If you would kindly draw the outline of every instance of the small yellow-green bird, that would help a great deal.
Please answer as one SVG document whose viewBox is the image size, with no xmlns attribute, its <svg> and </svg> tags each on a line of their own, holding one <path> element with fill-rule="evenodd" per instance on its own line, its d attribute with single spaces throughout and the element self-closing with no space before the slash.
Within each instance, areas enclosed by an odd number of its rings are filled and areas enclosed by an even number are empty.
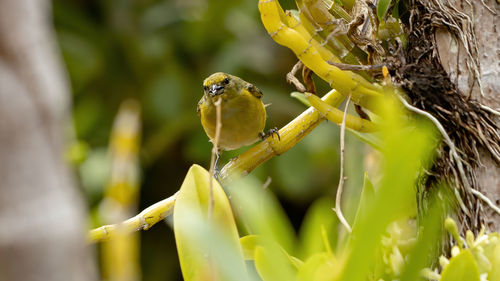
<svg viewBox="0 0 500 281">
<path fill-rule="evenodd" d="M 276 128 L 272 129 L 267 133 L 263 133 L 266 121 L 266 113 L 265 106 L 261 99 L 263 95 L 261 91 L 253 85 L 235 76 L 221 72 L 217 72 L 205 79 L 203 83 L 204 94 L 197 106 L 197 111 L 204 129 L 210 140 L 214 143 L 216 124 L 216 107 L 214 103 L 217 99 L 221 99 L 221 121 L 222 125 L 218 142 L 218 146 L 219 150 L 232 150 L 255 143 L 257 140 L 266 138 L 270 135 L 275 134 L 279 137 Z"/>
</svg>

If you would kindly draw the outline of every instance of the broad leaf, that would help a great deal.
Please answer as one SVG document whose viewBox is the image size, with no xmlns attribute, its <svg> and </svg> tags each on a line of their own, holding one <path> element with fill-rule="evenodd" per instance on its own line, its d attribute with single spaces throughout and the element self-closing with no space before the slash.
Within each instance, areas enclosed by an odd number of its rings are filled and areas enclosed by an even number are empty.
<svg viewBox="0 0 500 281">
<path fill-rule="evenodd" d="M 295 265 L 291 262 L 287 255 L 281 249 L 277 244 L 273 243 L 269 243 L 264 246 L 257 246 L 255 249 L 255 266 L 259 275 L 263 281 L 284 281 L 295 280 L 297 272 Z"/>
<path fill-rule="evenodd" d="M 500 243 L 497 242 L 497 244 L 492 254 L 491 262 L 492 266 L 492 268 L 488 275 L 489 279 L 489 281 L 500 281 Z"/>
<path fill-rule="evenodd" d="M 327 251 L 327 248 L 335 248 L 336 244 L 332 244 L 337 241 L 338 225 L 338 220 L 333 211 L 333 199 L 329 197 L 325 197 L 317 200 L 310 207 L 305 216 L 299 233 L 300 241 L 298 252 L 298 256 L 304 259 L 316 253 Z M 322 234 L 326 231 L 325 235 Z"/>
<path fill-rule="evenodd" d="M 269 190 L 263 190 L 261 184 L 251 177 L 248 177 L 235 181 L 229 188 L 232 201 L 234 207 L 237 212 L 238 217 L 249 234 L 255 234 L 265 238 L 266 240 L 276 242 L 285 250 L 290 254 L 294 254 L 296 243 L 296 237 L 292 226 L 285 213 L 279 204 L 278 200 L 274 196 Z"/>
<path fill-rule="evenodd" d="M 317 281 L 328 281 L 335 280 L 340 272 L 340 268 L 338 262 L 333 255 L 326 253 L 318 253 L 311 256 L 299 269 L 297 281 L 308 281 L 312 280 Z"/>
<path fill-rule="evenodd" d="M 470 250 L 463 250 L 461 253 L 451 259 L 447 267 L 443 270 L 440 281 L 480 281 L 480 276 L 478 268 L 473 256 Z"/>
<path fill-rule="evenodd" d="M 179 192 L 174 209 L 174 229 L 181 268 L 185 281 L 211 280 L 248 280 L 247 275 L 235 221 L 227 198 L 223 190 L 217 181 L 211 177 L 205 169 L 197 165 L 193 165 L 188 172 Z M 213 209 L 209 215 L 210 191 L 209 193 L 210 181 L 212 179 L 213 199 Z"/>
</svg>

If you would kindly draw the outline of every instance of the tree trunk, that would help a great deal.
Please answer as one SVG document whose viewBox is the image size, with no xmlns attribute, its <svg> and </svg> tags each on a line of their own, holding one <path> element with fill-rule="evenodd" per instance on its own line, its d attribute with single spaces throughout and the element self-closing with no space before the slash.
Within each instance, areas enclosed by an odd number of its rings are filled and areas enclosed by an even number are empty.
<svg viewBox="0 0 500 281">
<path fill-rule="evenodd" d="M 95 272 L 89 249 L 85 241 L 85 208 L 72 180 L 70 172 L 64 161 L 63 126 L 68 129 L 71 123 L 69 107 L 70 92 L 55 43 L 49 1 L 39 0 L 1 0 L 0 6 L 0 193 L 0 280 L 95 280 Z"/>
<path fill-rule="evenodd" d="M 477 41 L 478 51 L 476 55 L 480 65 L 480 74 L 483 93 L 481 93 L 479 83 L 468 70 L 467 63 L 468 55 L 462 43 L 454 38 L 448 30 L 441 29 L 436 32 L 436 41 L 440 60 L 442 65 L 452 81 L 457 85 L 458 90 L 462 93 L 471 93 L 471 98 L 499 112 L 500 108 L 500 26 L 499 20 L 500 12 L 500 6 L 495 0 L 483 1 L 471 1 L 473 11 L 467 0 L 451 0 L 451 5 L 470 16 Z M 500 166 L 484 148 L 479 147 L 480 163 L 474 169 L 478 189 L 496 205 L 500 206 Z M 500 231 L 500 215 L 490 207 L 483 203 L 483 221 L 489 231 Z M 497 115 L 495 119 L 497 125 L 500 126 L 500 119 Z M 446 0 L 439 0 L 444 4 L 449 2 Z"/>
<path fill-rule="evenodd" d="M 497 206 L 499 202 L 500 138 L 498 103 L 499 98 L 498 71 L 498 56 L 499 48 L 495 17 L 498 12 L 498 6 L 493 0 L 489 0 L 490 8 L 480 1 L 460 0 L 408 0 L 404 2 L 409 11 L 402 17 L 408 37 L 407 45 L 400 59 L 401 65 L 396 70 L 396 79 L 406 91 L 413 105 L 433 115 L 447 134 L 438 150 L 439 154 L 431 169 L 419 186 L 419 214 L 425 215 L 427 203 L 425 199 L 439 183 L 446 183 L 451 189 L 456 198 L 457 216 L 462 235 L 468 230 L 477 234 L 484 225 L 491 231 L 499 230 L 500 218 L 494 209 L 500 212 Z"/>
</svg>

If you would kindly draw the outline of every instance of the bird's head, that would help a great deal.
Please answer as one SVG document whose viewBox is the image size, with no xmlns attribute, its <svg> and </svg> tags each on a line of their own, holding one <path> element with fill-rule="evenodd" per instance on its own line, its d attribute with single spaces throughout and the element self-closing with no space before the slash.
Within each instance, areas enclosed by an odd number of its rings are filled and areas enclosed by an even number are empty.
<svg viewBox="0 0 500 281">
<path fill-rule="evenodd" d="M 203 83 L 204 93 L 210 97 L 214 97 L 223 94 L 226 90 L 226 89 L 230 87 L 232 83 L 232 76 L 229 75 L 225 73 L 219 72 L 218 72 L 211 75 L 207 78 L 205 79 Z"/>
</svg>

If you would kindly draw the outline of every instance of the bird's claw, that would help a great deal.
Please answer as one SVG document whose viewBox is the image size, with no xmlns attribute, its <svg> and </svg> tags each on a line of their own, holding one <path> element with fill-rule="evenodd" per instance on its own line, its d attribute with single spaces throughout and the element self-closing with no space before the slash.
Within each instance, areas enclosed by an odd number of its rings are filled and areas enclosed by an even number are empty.
<svg viewBox="0 0 500 281">
<path fill-rule="evenodd" d="M 220 179 L 221 173 L 220 169 L 218 167 L 214 167 L 214 175 L 213 175 L 216 180 L 220 183 Z"/>
<path fill-rule="evenodd" d="M 279 138 L 277 139 L 280 140 L 279 130 L 275 127 L 273 128 L 268 130 L 266 133 L 262 132 L 259 135 L 262 141 L 263 140 L 264 140 L 271 136 L 275 135 Z"/>
</svg>

